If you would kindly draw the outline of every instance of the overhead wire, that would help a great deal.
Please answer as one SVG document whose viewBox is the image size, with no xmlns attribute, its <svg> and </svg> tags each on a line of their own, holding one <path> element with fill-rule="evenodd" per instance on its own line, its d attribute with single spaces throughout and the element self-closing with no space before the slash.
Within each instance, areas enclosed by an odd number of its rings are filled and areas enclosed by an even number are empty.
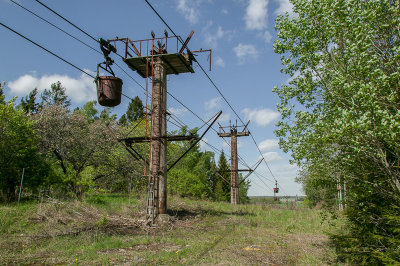
<svg viewBox="0 0 400 266">
<path fill-rule="evenodd" d="M 34 0 L 55 14 L 86 35 L 98 43 L 99 41 L 94 37 L 90 34 L 76 25 L 66 18 L 53 9 L 43 3 L 39 0 Z M 10 0 L 22 8 L 26 9 L 29 12 L 50 24 L 76 40 L 89 47 L 98 53 L 102 54 L 102 53 L 80 40 L 56 26 L 52 23 L 42 18 L 33 12 L 16 3 L 12 0 Z M 167 94 L 198 118 L 204 123 L 207 123 L 195 113 L 189 108 L 169 92 L 167 90 Z M 128 73 L 120 66 L 116 63 L 115 63 L 118 68 L 122 71 L 138 85 L 145 91 L 146 90 L 143 85 L 142 85 Z M 167 26 L 170 30 L 179 40 L 182 44 L 183 41 L 181 37 L 176 35 L 166 22 L 159 16 Z M 210 78 L 203 68 L 196 59 L 195 61 L 200 67 L 206 75 Z M 243 159 L 238 156 L 240 161 L 247 167 L 250 168 L 247 163 L 245 163 Z M 123 96 L 131 100 L 132 98 L 122 93 Z M 124 57 L 117 53 L 115 53 L 122 58 Z M 224 97 L 221 92 L 221 96 L 227 101 L 225 97 Z M 228 142 L 224 139 L 225 142 L 230 146 Z M 148 1 L 146 2 L 152 7 Z M 213 127 L 212 129 L 217 132 Z M 157 12 L 154 8 L 152 9 Z M 211 83 L 213 81 L 210 79 Z M 219 89 L 216 87 L 217 91 Z M 231 108 L 235 113 L 235 111 Z"/>
<path fill-rule="evenodd" d="M 59 30 L 86 46 L 98 53 L 102 55 L 102 53 L 86 43 L 80 40 L 71 34 L 65 31 L 59 27 L 30 10 L 23 6 L 17 3 L 13 0 L 9 0 L 18 6 L 22 8 L 28 12 L 42 20 Z M 34 0 L 58 16 L 86 35 L 98 43 L 99 41 L 91 35 L 70 21 L 53 9 L 49 7 L 40 1 L 38 0 Z M 204 123 L 202 127 L 208 123 L 204 121 L 204 120 L 179 100 L 169 92 L 167 92 L 169 96 L 170 96 L 181 105 L 198 118 Z M 128 73 L 120 66 L 116 63 L 115 63 L 118 68 L 122 71 L 130 78 L 139 86 L 145 91 L 145 87 L 141 84 Z M 123 96 L 131 100 L 132 100 L 132 98 L 123 93 L 122 94 Z M 122 56 L 116 53 L 118 55 L 122 58 Z M 91 74 L 90 76 L 94 78 Z M 215 130 L 214 127 L 213 130 Z"/>
<path fill-rule="evenodd" d="M 94 76 L 65 59 L 49 50 L 36 42 L 23 35 L 11 28 L 4 24 L 0 22 L 0 25 L 11 31 L 30 42 L 68 64 L 85 74 L 95 79 L 96 77 Z M 76 40 L 95 51 L 101 54 L 103 54 L 97 50 L 74 36 L 65 31 L 49 21 L 36 14 L 30 10 L 26 8 L 12 0 L 9 0 L 23 9 L 39 18 L 49 24 L 71 37 Z M 169 95 L 175 99 L 179 103 L 184 107 L 191 112 L 201 120 L 204 122 L 203 126 L 196 130 L 200 130 L 204 125 L 209 123 L 210 120 L 206 122 L 195 113 L 189 108 L 176 98 L 176 97 L 169 93 Z M 141 87 L 144 89 L 144 87 L 139 83 L 124 70 L 120 67 L 122 71 L 133 80 Z M 82 30 L 74 24 L 73 25 L 79 29 L 87 35 L 93 37 Z M 122 95 L 131 100 L 133 100 L 132 98 L 122 93 Z M 177 122 L 181 125 L 174 124 L 178 127 L 182 126 L 181 122 Z M 57 12 L 49 8 L 53 12 L 60 16 Z M 68 19 L 62 18 L 71 23 Z M 44 4 L 37 0 L 40 4 L 44 5 Z M 97 39 L 91 38 L 94 39 L 97 43 Z M 208 142 L 207 144 L 211 146 Z"/>
<path fill-rule="evenodd" d="M 102 55 L 103 53 L 97 50 L 93 47 L 86 43 L 82 41 L 76 37 L 62 29 L 53 23 L 44 18 L 40 16 L 36 13 L 32 11 L 13 0 L 8 0 L 10 1 L 21 8 L 33 15 L 45 22 L 54 27 L 62 32 L 67 35 L 84 45 L 96 52 Z"/>
<path fill-rule="evenodd" d="M 69 33 L 56 25 L 48 20 L 44 18 L 36 13 L 13 0 L 9 0 L 13 3 L 31 14 L 57 29 L 70 37 L 84 45 L 99 54 L 103 55 L 104 54 L 92 46 L 83 41 L 79 39 L 75 36 Z M 43 2 L 37 1 L 37 2 L 41 4 L 70 23 L 71 23 L 75 26 L 74 27 L 78 29 L 82 32 L 89 36 L 98 43 L 98 40 L 97 40 L 92 36 L 78 27 L 74 24 L 60 15 L 55 11 L 42 3 Z M 142 86 L 139 82 L 126 72 L 121 66 L 116 63 L 115 64 L 116 66 L 135 82 L 137 85 Z M 132 100 L 132 98 L 122 93 L 123 96 L 127 98 Z"/>
<path fill-rule="evenodd" d="M 95 79 L 95 77 L 84 70 L 78 67 L 67 60 L 63 58 L 52 52 L 46 48 L 23 35 L 17 32 L 6 25 L 0 22 L 0 25 L 10 30 L 16 34 L 34 44 L 49 53 L 68 64 L 89 76 Z M 76 40 L 91 49 L 100 54 L 103 54 L 91 46 L 75 37 L 49 21 L 38 15 L 32 11 L 21 5 L 12 0 L 9 0 L 23 9 L 42 20 Z M 38 0 L 34 0 L 61 18 L 96 42 L 100 42 L 98 40 L 88 33 L 64 17 L 54 10 L 49 7 Z M 199 62 L 195 58 L 195 61 L 216 89 L 224 100 L 239 119 L 243 124 L 243 122 L 236 112 L 216 85 L 207 73 Z M 154 11 L 175 36 L 178 38 L 181 43 L 183 42 L 182 38 L 178 36 L 174 32 L 147 0 L 145 0 Z M 189 108 L 180 101 L 174 96 L 170 93 L 168 93 L 171 97 L 188 110 L 198 118 L 205 123 L 203 126 L 207 123 Z M 143 89 L 144 88 L 139 82 L 126 72 L 123 68 L 116 64 L 118 68 L 119 68 L 138 85 Z M 248 167 L 248 164 L 238 155 L 240 163 L 241 162 Z M 132 98 L 122 93 L 123 96 L 127 98 L 132 100 Z M 258 148 L 258 146 L 253 136 L 251 135 L 253 140 Z M 273 174 L 267 163 L 267 165 L 269 170 L 272 176 Z M 116 54 L 123 58 L 123 57 L 117 53 Z M 259 150 L 260 153 L 262 155 L 261 151 Z M 216 131 L 213 127 L 212 129 Z"/>
<path fill-rule="evenodd" d="M 1 22 L 0 21 L 0 25 L 11 31 L 28 41 L 42 49 L 54 56 L 66 63 L 78 70 L 95 79 L 96 77 L 90 74 L 84 70 L 80 68 L 72 63 L 63 58 L 52 52 L 46 48 L 32 40 L 27 37 L 23 35 L 11 28 Z"/>
<path fill-rule="evenodd" d="M 211 83 L 223 99 L 233 112 L 238 118 L 242 124 L 245 124 L 241 118 L 231 105 L 218 87 L 208 74 L 200 63 L 194 57 L 194 60 Z M 168 28 L 171 32 L 171 33 L 175 35 L 182 44 L 184 43 L 182 38 L 175 33 L 169 25 L 162 17 L 158 12 L 151 4 L 148 0 L 144 0 L 160 19 Z M 263 158 L 265 157 L 264 156 L 258 146 L 257 142 L 256 142 L 254 137 L 250 131 L 249 132 L 249 133 L 260 154 Z M 275 181 L 277 181 L 268 164 L 265 159 L 264 159 L 264 163 L 266 164 L 268 169 Z M 186 46 L 186 50 L 187 49 L 189 53 L 191 53 L 190 49 Z"/>
<path fill-rule="evenodd" d="M 13 32 L 21 37 L 37 46 L 42 49 L 54 56 L 66 63 L 70 65 L 80 71 L 89 76 L 93 78 L 95 78 L 95 77 L 82 69 L 78 67 L 72 63 L 54 53 L 49 50 L 41 45 L 32 40 L 27 37 L 23 35 L 11 28 L 1 22 L 0 21 L 0 25 Z"/>
<path fill-rule="evenodd" d="M 94 37 L 90 34 L 76 25 L 66 18 L 53 9 L 43 3 L 39 0 L 34 0 L 46 8 L 77 29 L 83 33 L 96 42 L 99 43 L 99 40 Z M 22 8 L 26 9 L 29 12 L 43 20 L 60 30 L 66 34 L 80 42 L 86 46 L 87 46 L 98 53 L 103 54 L 103 53 L 97 50 L 84 42 L 80 40 L 48 21 L 42 18 L 33 12 L 27 9 L 21 5 L 16 3 L 12 0 L 10 0 Z M 144 89 L 143 85 L 142 85 L 128 73 L 119 65 L 116 62 L 115 65 L 129 77 L 138 85 Z M 115 54 L 122 58 L 124 58 L 124 57 L 116 52 L 115 53 Z"/>
<path fill-rule="evenodd" d="M 99 42 L 98 40 L 91 35 L 86 32 L 64 17 L 57 12 L 46 5 L 39 0 L 34 0 L 37 2 L 41 5 L 49 10 L 64 20 L 77 29 L 86 35 L 90 38 L 97 42 Z"/>
</svg>

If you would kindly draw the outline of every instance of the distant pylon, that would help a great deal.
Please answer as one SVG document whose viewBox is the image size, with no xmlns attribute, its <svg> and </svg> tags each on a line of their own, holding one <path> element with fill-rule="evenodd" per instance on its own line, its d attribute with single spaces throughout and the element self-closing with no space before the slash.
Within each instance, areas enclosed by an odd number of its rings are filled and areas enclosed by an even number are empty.
<svg viewBox="0 0 400 266">
<path fill-rule="evenodd" d="M 231 137 L 231 170 L 230 168 L 231 178 L 230 184 L 231 190 L 231 204 L 239 204 L 239 188 L 238 171 L 252 171 L 251 169 L 241 170 L 238 169 L 238 165 L 237 144 L 237 137 L 245 136 L 249 136 L 249 132 L 246 130 L 248 125 L 250 121 L 245 125 L 241 127 L 245 128 L 240 132 L 237 131 L 238 126 L 236 121 L 236 125 L 231 125 L 225 128 L 229 128 L 229 132 L 225 132 L 224 128 L 220 124 L 220 131 L 223 131 L 217 134 L 221 137 Z"/>
</svg>

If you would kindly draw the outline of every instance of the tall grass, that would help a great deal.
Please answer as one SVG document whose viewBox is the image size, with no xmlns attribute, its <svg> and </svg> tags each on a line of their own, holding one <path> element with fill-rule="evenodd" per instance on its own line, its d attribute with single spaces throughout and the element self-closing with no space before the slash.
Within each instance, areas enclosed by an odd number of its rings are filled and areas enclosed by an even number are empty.
<svg viewBox="0 0 400 266">
<path fill-rule="evenodd" d="M 170 220 L 157 227 L 146 227 L 139 224 L 144 215 L 144 201 L 137 198 L 119 194 L 92 193 L 85 196 L 83 201 L 62 201 L 53 200 L 24 202 L 20 205 L 12 204 L 0 205 L 0 264 L 71 264 L 75 263 L 88 264 L 238 264 L 314 265 L 328 264 L 334 260 L 334 253 L 327 245 L 327 237 L 323 234 L 331 229 L 329 222 L 323 221 L 319 212 L 303 208 L 287 209 L 279 205 L 263 204 L 232 205 L 228 203 L 219 203 L 169 197 L 169 208 Z"/>
</svg>

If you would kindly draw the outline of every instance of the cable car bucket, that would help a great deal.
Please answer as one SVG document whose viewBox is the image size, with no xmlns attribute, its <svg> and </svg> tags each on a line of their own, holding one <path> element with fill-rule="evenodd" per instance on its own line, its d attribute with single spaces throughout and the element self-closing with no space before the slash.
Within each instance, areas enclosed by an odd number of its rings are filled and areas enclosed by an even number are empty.
<svg viewBox="0 0 400 266">
<path fill-rule="evenodd" d="M 274 194 L 274 201 L 277 201 L 278 199 L 276 196 L 277 193 L 279 193 L 279 188 L 277 184 L 277 180 L 275 183 L 275 187 L 273 188 Z"/>
<path fill-rule="evenodd" d="M 105 57 L 105 61 L 97 65 L 97 74 L 95 82 L 96 84 L 98 101 L 100 105 L 108 107 L 113 107 L 118 105 L 121 103 L 122 87 L 123 82 L 120 78 L 116 77 L 114 73 L 111 68 L 114 61 L 108 56 L 112 52 L 116 52 L 116 48 L 108 42 L 101 38 L 99 39 L 100 47 Z M 99 76 L 99 68 L 101 68 L 113 76 Z M 101 66 L 105 64 L 105 67 Z"/>
</svg>

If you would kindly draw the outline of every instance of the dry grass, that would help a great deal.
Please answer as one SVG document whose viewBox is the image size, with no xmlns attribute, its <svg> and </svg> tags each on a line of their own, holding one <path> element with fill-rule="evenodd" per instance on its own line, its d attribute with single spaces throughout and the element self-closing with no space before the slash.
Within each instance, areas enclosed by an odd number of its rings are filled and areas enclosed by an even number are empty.
<svg viewBox="0 0 400 266">
<path fill-rule="evenodd" d="M 114 198 L 104 197 L 97 201 L 87 200 L 93 204 L 79 201 L 65 202 L 54 200 L 42 202 L 29 202 L 25 204 L 0 206 L 0 264 L 118 264 L 153 264 L 239 265 L 257 264 L 268 265 L 318 265 L 329 264 L 334 261 L 334 254 L 327 244 L 328 240 L 323 232 L 329 230 L 328 223 L 322 223 L 317 211 L 302 209 L 285 209 L 262 205 L 246 205 L 232 206 L 228 204 L 203 201 L 193 201 L 174 198 L 169 203 L 170 219 L 159 226 L 151 227 L 143 226 L 143 202 L 120 196 Z"/>
</svg>

